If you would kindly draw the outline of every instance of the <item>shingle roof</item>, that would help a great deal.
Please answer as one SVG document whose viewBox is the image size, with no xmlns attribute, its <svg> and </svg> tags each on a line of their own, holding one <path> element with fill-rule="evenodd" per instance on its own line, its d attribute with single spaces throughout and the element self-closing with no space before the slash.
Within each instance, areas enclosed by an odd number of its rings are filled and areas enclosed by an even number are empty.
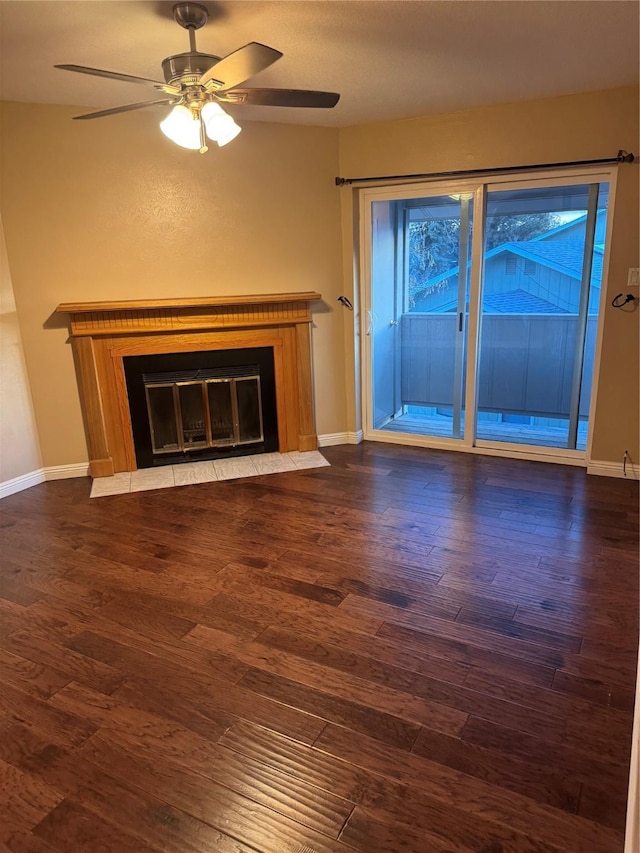
<svg viewBox="0 0 640 853">
<path fill-rule="evenodd" d="M 485 262 L 505 252 L 510 252 L 517 255 L 535 260 L 574 278 L 580 280 L 582 276 L 582 265 L 584 254 L 584 240 L 543 241 L 537 238 L 530 241 L 514 241 L 505 243 L 493 249 L 485 255 Z M 592 281 L 595 286 L 601 286 L 603 267 L 603 244 L 595 244 L 593 254 Z M 420 288 L 416 289 L 417 294 L 459 274 L 459 266 L 455 266 L 430 279 Z"/>
<path fill-rule="evenodd" d="M 509 242 L 500 247 L 504 251 L 515 251 L 538 259 L 544 263 L 553 264 L 555 268 L 575 278 L 581 278 L 584 255 L 584 240 L 577 239 L 573 240 L 561 240 L 549 241 L 537 240 Z M 600 283 L 602 276 L 603 253 L 600 247 L 596 245 L 593 255 L 592 277 L 595 283 Z"/>
<path fill-rule="evenodd" d="M 517 289 L 506 293 L 486 294 L 483 299 L 482 309 L 485 314 L 565 314 L 569 312 L 541 298 L 521 289 Z"/>
</svg>

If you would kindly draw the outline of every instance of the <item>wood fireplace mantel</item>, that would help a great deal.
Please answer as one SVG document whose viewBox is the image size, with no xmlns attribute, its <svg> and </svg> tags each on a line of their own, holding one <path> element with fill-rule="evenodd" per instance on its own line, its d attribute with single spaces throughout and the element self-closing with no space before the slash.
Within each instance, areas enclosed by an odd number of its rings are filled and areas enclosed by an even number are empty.
<svg viewBox="0 0 640 853">
<path fill-rule="evenodd" d="M 262 295 L 184 298 L 60 304 L 55 311 L 69 315 L 69 329 L 76 366 L 92 476 L 109 476 L 116 472 L 137 470 L 123 362 L 127 356 L 190 351 L 273 347 L 280 452 L 312 450 L 317 447 L 313 408 L 310 333 L 311 312 L 310 303 L 322 297 L 313 291 Z"/>
</svg>

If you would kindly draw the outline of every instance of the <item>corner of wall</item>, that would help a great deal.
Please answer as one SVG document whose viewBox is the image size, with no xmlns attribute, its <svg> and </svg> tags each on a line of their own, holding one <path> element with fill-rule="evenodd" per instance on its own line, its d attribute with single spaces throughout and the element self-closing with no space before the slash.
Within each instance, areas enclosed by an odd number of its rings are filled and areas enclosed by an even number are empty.
<svg viewBox="0 0 640 853">
<path fill-rule="evenodd" d="M 9 494 L 42 481 L 41 455 L 28 376 L 25 362 L 9 264 L 2 223 L 0 218 L 0 369 L 2 376 L 2 384 L 0 390 L 0 445 L 5 449 L 0 458 L 0 495 Z"/>
</svg>

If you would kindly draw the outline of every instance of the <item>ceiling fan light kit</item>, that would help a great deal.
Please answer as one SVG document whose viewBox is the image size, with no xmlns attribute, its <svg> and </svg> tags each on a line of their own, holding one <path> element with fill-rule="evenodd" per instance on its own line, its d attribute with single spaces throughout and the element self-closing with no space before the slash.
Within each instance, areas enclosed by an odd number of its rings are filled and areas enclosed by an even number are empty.
<svg viewBox="0 0 640 853">
<path fill-rule="evenodd" d="M 198 150 L 204 154 L 208 149 L 202 138 L 203 128 L 208 138 L 215 142 L 221 147 L 231 141 L 240 133 L 241 129 L 230 115 L 226 114 L 218 104 L 211 102 L 206 102 L 202 108 L 199 115 L 184 105 L 176 105 L 171 112 L 160 124 L 160 128 L 165 135 L 176 144 L 187 149 Z"/>
<path fill-rule="evenodd" d="M 337 93 L 305 90 L 236 88 L 242 83 L 283 57 L 281 52 L 254 41 L 222 58 L 197 51 L 195 32 L 208 21 L 208 9 L 198 3 L 180 2 L 173 7 L 174 20 L 189 33 L 189 51 L 167 57 L 161 62 L 165 83 L 146 78 L 77 65 L 55 65 L 60 69 L 150 86 L 170 97 L 164 99 L 126 105 L 73 117 L 82 120 L 98 118 L 148 107 L 173 106 L 172 110 L 160 124 L 161 131 L 178 146 L 204 153 L 208 150 L 206 137 L 223 147 L 240 133 L 241 129 L 231 116 L 222 109 L 220 103 L 303 108 L 333 108 L 341 97 Z"/>
</svg>

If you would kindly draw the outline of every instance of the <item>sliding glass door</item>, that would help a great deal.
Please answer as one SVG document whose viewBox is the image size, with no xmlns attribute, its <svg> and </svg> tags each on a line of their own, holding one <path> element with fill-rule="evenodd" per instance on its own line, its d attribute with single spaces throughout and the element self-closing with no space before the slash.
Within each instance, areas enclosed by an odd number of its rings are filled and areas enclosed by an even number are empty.
<svg viewBox="0 0 640 853">
<path fill-rule="evenodd" d="M 373 429 L 379 430 L 460 439 L 464 430 L 464 388 L 471 238 L 473 215 L 473 193 L 436 195 L 400 201 L 376 201 L 372 203 L 371 304 L 367 317 L 367 334 L 371 342 L 372 372 Z"/>
<path fill-rule="evenodd" d="M 441 446 L 460 445 L 519 449 L 531 447 L 584 451 L 586 444 L 605 247 L 609 184 L 601 174 L 588 179 L 552 179 L 478 185 L 371 190 L 363 191 L 364 307 L 365 436 Z"/>
<path fill-rule="evenodd" d="M 586 442 L 607 214 L 608 184 L 580 185 L 491 190 L 487 192 L 483 283 L 480 330 L 476 436 L 478 440 L 585 450 Z"/>
</svg>

